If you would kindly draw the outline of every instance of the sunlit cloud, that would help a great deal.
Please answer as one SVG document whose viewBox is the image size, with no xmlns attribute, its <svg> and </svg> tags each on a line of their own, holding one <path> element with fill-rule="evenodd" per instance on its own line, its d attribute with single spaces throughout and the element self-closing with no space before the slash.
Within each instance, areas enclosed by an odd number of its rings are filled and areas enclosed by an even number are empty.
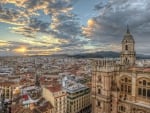
<svg viewBox="0 0 150 113">
<path fill-rule="evenodd" d="M 9 3 L 14 4 L 18 6 L 22 5 L 27 1 L 29 0 L 1 0 L 1 3 L 5 3 L 3 4 Z"/>
<path fill-rule="evenodd" d="M 42 48 L 38 47 L 40 48 L 34 48 L 30 50 L 29 49 L 27 54 L 30 55 L 49 55 L 56 54 L 62 50 L 62 49 L 58 47 L 51 48 L 47 49 L 49 48 L 45 49 L 47 48 Z"/>
<path fill-rule="evenodd" d="M 39 37 L 35 38 L 31 38 L 21 39 L 22 42 L 27 43 L 33 46 L 44 46 L 48 47 L 52 46 L 59 45 L 63 44 L 68 43 L 68 40 L 64 39 L 56 38 L 51 35 L 46 35 L 42 36 L 40 35 Z"/>
<path fill-rule="evenodd" d="M 0 40 L 0 46 L 4 47 L 2 46 L 8 46 L 10 44 L 6 41 L 2 40 Z"/>
<path fill-rule="evenodd" d="M 21 41 L 16 45 L 13 45 L 16 43 L 11 43 L 11 46 L 7 48 L 13 47 L 9 50 L 20 53 L 33 54 L 33 53 L 38 54 L 42 54 L 40 53 L 46 54 L 50 54 L 58 51 L 62 51 L 63 48 L 64 50 L 64 46 L 70 45 L 71 42 L 74 47 L 76 42 L 80 43 L 80 39 L 76 38 L 81 35 L 81 30 L 80 25 L 76 18 L 75 14 L 72 12 L 73 8 L 73 0 L 21 0 L 23 1 L 17 0 L 1 0 L 0 3 L 2 3 L 2 6 L 5 5 L 9 4 L 13 6 L 13 8 L 9 7 L 1 7 L 2 10 L 0 10 L 2 12 L 0 18 L 0 22 L 11 24 L 15 25 L 9 28 L 11 32 L 11 33 L 15 33 L 23 36 L 23 38 L 21 38 L 17 41 Z M 43 16 L 47 16 L 51 19 L 47 21 L 45 21 L 39 18 Z M 27 48 L 31 48 L 27 50 L 26 49 L 21 47 L 22 44 L 20 42 L 25 43 L 26 47 Z M 28 53 L 32 51 L 32 53 Z M 41 14 L 42 11 L 42 16 Z"/>
<path fill-rule="evenodd" d="M 26 53 L 27 52 L 27 48 L 23 46 L 18 48 L 17 48 L 13 50 L 14 52 L 21 53 Z"/>
<path fill-rule="evenodd" d="M 7 8 L 3 8 L 1 4 L 0 7 L 0 22 L 6 23 L 14 25 L 20 25 L 18 26 L 23 25 L 24 25 L 28 24 L 29 16 L 29 14 L 25 14 L 25 11 L 19 9 Z"/>
<path fill-rule="evenodd" d="M 88 26 L 91 27 L 92 27 L 96 24 L 94 20 L 93 19 L 89 19 L 87 23 Z"/>
</svg>

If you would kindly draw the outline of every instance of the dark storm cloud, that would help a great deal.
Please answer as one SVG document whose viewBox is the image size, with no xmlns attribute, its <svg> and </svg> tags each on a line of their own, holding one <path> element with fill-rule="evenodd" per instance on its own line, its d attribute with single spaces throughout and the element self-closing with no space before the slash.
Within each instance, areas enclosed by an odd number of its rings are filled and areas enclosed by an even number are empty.
<svg viewBox="0 0 150 113">
<path fill-rule="evenodd" d="M 94 8 L 95 10 L 99 10 L 105 7 L 109 7 L 108 6 L 107 2 L 108 4 L 108 0 L 102 0 L 97 4 L 96 4 Z"/>
<path fill-rule="evenodd" d="M 76 35 L 79 35 L 80 31 L 80 27 L 79 27 L 77 22 L 69 21 L 67 22 L 61 23 L 58 27 L 57 25 L 57 29 L 61 30 L 61 33 L 64 34 L 68 34 L 68 36 L 72 37 L 76 37 Z"/>
<path fill-rule="evenodd" d="M 73 14 L 69 14 L 67 15 L 63 13 L 62 14 L 56 15 L 55 14 L 52 18 L 51 29 L 59 36 L 57 37 L 62 36 L 64 38 L 74 38 L 78 35 L 80 35 L 81 31 L 80 25 L 79 24 L 75 18 L 76 18 Z"/>
<path fill-rule="evenodd" d="M 53 15 L 55 13 L 66 13 L 72 9 L 72 1 L 74 0 L 67 0 L 69 1 L 63 0 L 57 0 L 51 1 L 53 0 L 47 0 L 49 3 L 47 7 L 44 11 L 46 14 L 52 14 Z"/>
<path fill-rule="evenodd" d="M 63 38 L 65 39 L 74 38 L 79 35 L 80 35 L 81 31 L 80 25 L 79 24 L 75 19 L 75 17 L 66 15 L 64 15 L 60 14 L 62 15 L 53 16 L 53 20 L 52 20 L 51 24 L 37 19 L 35 18 L 30 19 L 30 21 L 28 25 L 26 26 L 16 27 L 12 28 L 12 32 L 13 31 L 20 34 L 27 36 L 25 37 L 30 37 L 32 38 L 37 37 L 37 33 L 44 33 L 52 35 L 57 38 Z M 61 18 L 62 16 L 62 20 Z"/>
<path fill-rule="evenodd" d="M 85 27 L 83 27 L 83 34 L 85 34 L 85 36 L 91 39 L 96 43 L 97 41 L 101 42 L 110 43 L 120 43 L 126 31 L 126 25 L 129 24 L 131 33 L 132 33 L 135 39 L 135 40 L 139 41 L 142 36 L 143 43 L 149 41 L 149 38 L 146 36 L 150 36 L 150 1 L 148 0 L 142 0 L 144 1 L 138 0 L 110 0 L 107 2 L 101 3 L 96 5 L 95 8 L 99 14 L 97 17 L 93 17 L 92 20 L 92 25 L 89 25 Z M 140 41 L 136 44 L 139 45 Z"/>
</svg>

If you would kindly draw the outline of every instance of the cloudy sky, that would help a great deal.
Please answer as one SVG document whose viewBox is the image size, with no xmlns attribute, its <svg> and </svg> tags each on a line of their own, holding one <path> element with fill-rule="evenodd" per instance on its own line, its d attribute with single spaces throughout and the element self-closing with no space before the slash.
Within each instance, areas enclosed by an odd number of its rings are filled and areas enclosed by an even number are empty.
<svg viewBox="0 0 150 113">
<path fill-rule="evenodd" d="M 73 54 L 89 52 L 102 51 L 120 51 L 121 47 L 120 43 L 126 31 L 126 25 L 129 24 L 131 33 L 134 37 L 136 44 L 136 49 L 137 53 L 142 54 L 150 54 L 150 0 L 0 0 L 0 56 L 9 55 L 40 55 L 63 54 Z"/>
</svg>

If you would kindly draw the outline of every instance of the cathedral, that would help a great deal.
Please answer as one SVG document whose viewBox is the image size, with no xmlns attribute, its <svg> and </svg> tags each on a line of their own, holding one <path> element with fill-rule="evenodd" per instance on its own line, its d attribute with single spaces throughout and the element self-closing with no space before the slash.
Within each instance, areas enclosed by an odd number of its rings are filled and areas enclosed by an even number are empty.
<svg viewBox="0 0 150 113">
<path fill-rule="evenodd" d="M 120 59 L 109 59 L 103 58 L 105 59 L 93 59 L 92 62 L 92 93 L 91 91 L 92 99 L 92 113 L 150 113 L 150 67 L 146 66 L 137 66 L 136 62 L 135 41 L 128 27 L 127 28 L 127 32 L 126 32 L 122 41 L 122 50 L 120 54 Z"/>
</svg>

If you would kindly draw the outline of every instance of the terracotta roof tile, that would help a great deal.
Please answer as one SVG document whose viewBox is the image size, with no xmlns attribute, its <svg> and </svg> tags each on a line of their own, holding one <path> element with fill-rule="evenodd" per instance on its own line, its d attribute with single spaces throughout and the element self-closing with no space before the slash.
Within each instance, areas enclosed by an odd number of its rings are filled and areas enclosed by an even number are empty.
<svg viewBox="0 0 150 113">
<path fill-rule="evenodd" d="M 47 87 L 47 89 L 48 89 L 52 92 L 57 92 L 61 91 L 62 88 L 61 85 L 55 85 L 53 86 Z"/>
</svg>

